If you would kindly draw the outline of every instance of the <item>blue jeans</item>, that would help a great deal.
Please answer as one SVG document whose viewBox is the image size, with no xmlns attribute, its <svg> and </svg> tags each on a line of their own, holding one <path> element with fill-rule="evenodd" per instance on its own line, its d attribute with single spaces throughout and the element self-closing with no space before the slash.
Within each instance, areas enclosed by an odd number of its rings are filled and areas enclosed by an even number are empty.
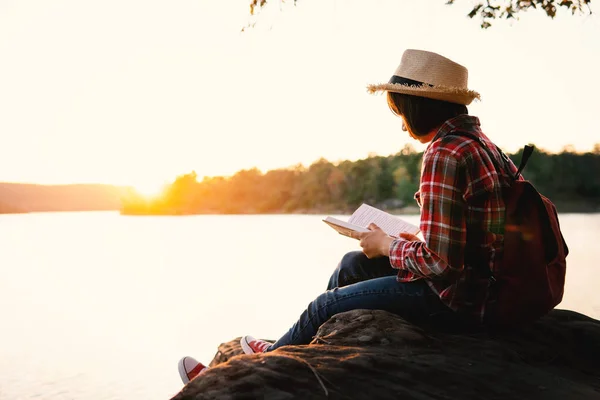
<svg viewBox="0 0 600 400">
<path fill-rule="evenodd" d="M 356 309 L 363 309 L 384 310 L 398 315 L 411 322 L 419 324 L 426 324 L 438 321 L 447 321 L 451 319 L 454 312 L 444 305 L 436 294 L 432 292 L 427 284 L 422 280 L 406 283 L 396 281 L 397 270 L 391 267 L 389 258 L 385 257 L 369 259 L 361 251 L 346 253 L 331 277 L 326 291 L 311 302 L 291 329 L 266 351 L 270 351 L 282 346 L 306 344 L 311 342 L 319 327 L 335 314 Z"/>
</svg>

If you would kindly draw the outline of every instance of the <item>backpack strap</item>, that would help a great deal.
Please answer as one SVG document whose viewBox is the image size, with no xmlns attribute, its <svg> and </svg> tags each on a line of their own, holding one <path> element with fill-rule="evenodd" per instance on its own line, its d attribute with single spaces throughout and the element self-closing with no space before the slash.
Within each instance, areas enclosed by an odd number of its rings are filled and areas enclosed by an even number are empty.
<svg viewBox="0 0 600 400">
<path fill-rule="evenodd" d="M 525 167 L 535 147 L 529 145 L 524 146 L 523 153 L 517 172 L 513 175 L 510 172 L 510 159 L 499 147 L 495 145 L 497 151 L 502 157 L 506 171 L 513 181 L 518 179 L 519 176 Z M 481 137 L 469 132 L 453 132 L 449 135 L 470 137 L 469 138 L 479 143 L 487 153 L 498 172 L 504 170 L 501 168 L 493 154 L 485 142 Z"/>
<path fill-rule="evenodd" d="M 514 180 L 516 180 L 526 165 L 532 153 L 533 153 L 534 147 L 530 145 L 525 145 L 523 150 L 523 154 L 517 171 L 514 177 Z"/>
</svg>

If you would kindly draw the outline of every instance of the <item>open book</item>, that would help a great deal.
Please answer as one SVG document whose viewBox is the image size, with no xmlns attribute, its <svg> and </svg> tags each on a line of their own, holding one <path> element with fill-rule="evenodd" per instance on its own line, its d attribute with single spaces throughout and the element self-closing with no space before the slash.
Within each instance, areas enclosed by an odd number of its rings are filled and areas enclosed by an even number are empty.
<svg viewBox="0 0 600 400">
<path fill-rule="evenodd" d="M 322 220 L 341 234 L 350 237 L 351 232 L 369 232 L 368 225 L 374 223 L 390 236 L 397 237 L 401 233 L 409 233 L 415 235 L 420 231 L 418 227 L 390 214 L 366 204 L 362 204 L 351 216 L 347 222 L 330 216 Z"/>
</svg>

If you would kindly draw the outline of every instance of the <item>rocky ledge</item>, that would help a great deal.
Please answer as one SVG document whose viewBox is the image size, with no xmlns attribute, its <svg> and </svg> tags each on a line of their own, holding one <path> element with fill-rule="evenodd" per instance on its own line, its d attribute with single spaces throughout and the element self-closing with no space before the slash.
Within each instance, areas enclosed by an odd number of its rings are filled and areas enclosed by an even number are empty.
<svg viewBox="0 0 600 400">
<path fill-rule="evenodd" d="M 239 338 L 221 345 L 208 372 L 186 385 L 172 400 L 211 399 L 292 399 L 462 399 L 600 399 L 600 322 L 572 311 L 556 310 L 535 323 L 517 332 L 498 334 L 483 333 L 453 334 L 427 331 L 410 324 L 398 317 L 383 311 L 357 310 L 336 315 L 321 327 L 311 345 L 284 347 L 267 354 L 240 356 Z"/>
</svg>

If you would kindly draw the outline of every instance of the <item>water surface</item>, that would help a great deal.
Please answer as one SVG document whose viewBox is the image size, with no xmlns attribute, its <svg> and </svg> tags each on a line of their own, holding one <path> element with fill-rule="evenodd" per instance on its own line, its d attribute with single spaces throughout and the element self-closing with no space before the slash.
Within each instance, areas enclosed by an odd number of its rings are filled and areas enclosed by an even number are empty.
<svg viewBox="0 0 600 400">
<path fill-rule="evenodd" d="M 288 329 L 308 303 L 325 289 L 330 273 L 345 252 L 358 249 L 357 242 L 337 234 L 314 215 L 198 216 L 180 217 L 126 217 L 110 212 L 93 213 L 48 213 L 0 216 L 0 313 L 2 320 L 0 335 L 0 399 L 167 399 L 181 388 L 176 362 L 182 355 L 191 355 L 206 362 L 211 360 L 219 344 L 244 334 L 276 339 Z M 600 215 L 561 214 L 561 222 L 570 251 L 565 299 L 560 306 L 600 318 L 600 297 L 596 289 L 600 274 L 595 264 L 600 258 Z M 418 223 L 418 216 L 407 216 L 409 222 Z"/>
</svg>

